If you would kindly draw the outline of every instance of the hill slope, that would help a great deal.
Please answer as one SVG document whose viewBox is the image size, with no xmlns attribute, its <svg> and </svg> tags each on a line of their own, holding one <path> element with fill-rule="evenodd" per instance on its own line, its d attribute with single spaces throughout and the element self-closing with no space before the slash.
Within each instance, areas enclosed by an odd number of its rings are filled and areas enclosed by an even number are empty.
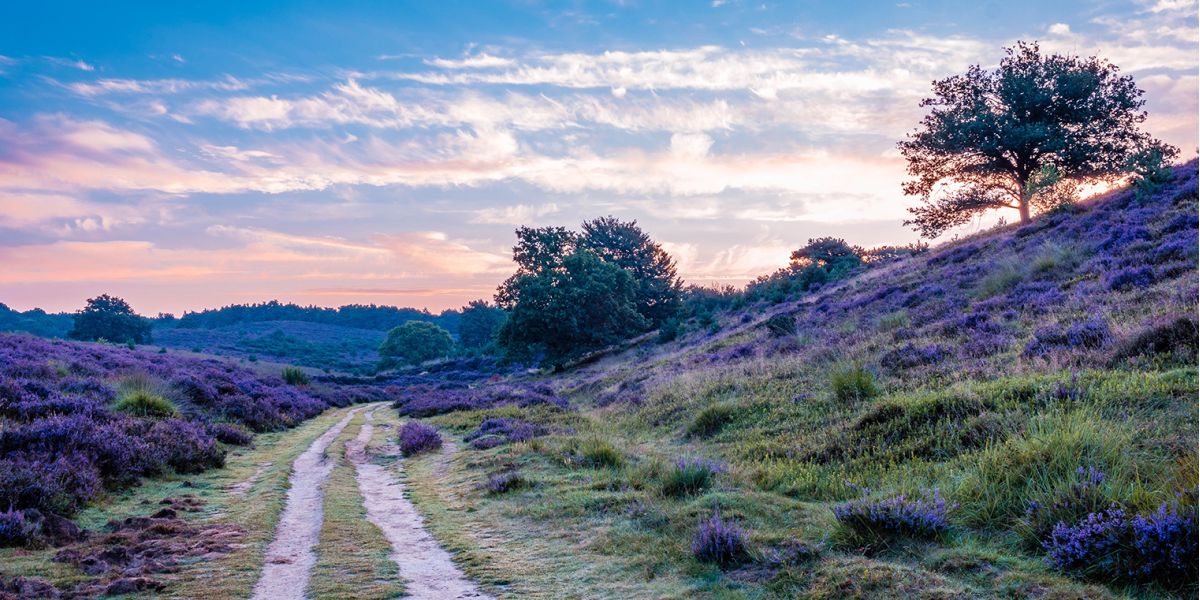
<svg viewBox="0 0 1200 600">
<path fill-rule="evenodd" d="M 474 440 L 487 438 L 446 472 L 414 475 L 415 495 L 446 544 L 461 549 L 469 575 L 518 595 L 575 594 L 584 597 L 1024 597 L 1195 596 L 1196 574 L 1197 372 L 1196 365 L 1197 168 L 1194 162 L 1176 169 L 1174 181 L 1147 198 L 1125 189 L 1021 226 L 991 231 L 868 271 L 811 295 L 719 314 L 714 328 L 699 327 L 663 346 L 646 337 L 621 353 L 545 381 L 579 410 L 556 410 L 553 402 L 526 402 L 530 394 L 425 390 L 397 403 L 401 411 L 421 415 L 454 410 L 432 420 Z M 697 560 L 706 535 L 729 524 L 745 530 L 748 550 L 719 566 Z M 545 429 L 551 436 L 511 444 L 489 417 Z M 483 488 L 489 480 L 516 472 L 529 484 Z M 1119 544 L 1120 552 L 1097 551 L 1108 540 Z M 1162 525 L 1150 540 L 1147 522 Z M 1090 517 L 1092 529 L 1073 527 Z M 1123 516 L 1101 511 L 1119 505 Z"/>
</svg>

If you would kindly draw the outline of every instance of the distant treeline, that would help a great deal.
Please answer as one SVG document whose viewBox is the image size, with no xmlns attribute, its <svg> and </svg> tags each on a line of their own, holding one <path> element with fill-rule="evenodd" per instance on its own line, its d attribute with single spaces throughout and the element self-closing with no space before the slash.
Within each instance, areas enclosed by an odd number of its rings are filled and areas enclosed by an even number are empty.
<svg viewBox="0 0 1200 600">
<path fill-rule="evenodd" d="M 231 305 L 216 309 L 208 309 L 197 312 L 187 312 L 174 321 L 174 326 L 182 328 L 215 328 L 238 324 L 269 321 L 298 321 L 386 331 L 412 320 L 424 321 L 434 323 L 453 333 L 458 331 L 461 312 L 456 310 L 447 310 L 435 315 L 424 309 L 387 306 L 354 304 L 333 308 L 282 303 L 273 300 L 265 303 Z M 157 325 L 168 325 L 171 320 L 159 317 Z"/>
<path fill-rule="evenodd" d="M 13 332 L 24 332 L 43 337 L 64 338 L 72 327 L 74 323 L 74 315 L 69 313 L 48 313 L 38 307 L 24 312 L 14 310 L 0 302 L 0 331 Z"/>
</svg>

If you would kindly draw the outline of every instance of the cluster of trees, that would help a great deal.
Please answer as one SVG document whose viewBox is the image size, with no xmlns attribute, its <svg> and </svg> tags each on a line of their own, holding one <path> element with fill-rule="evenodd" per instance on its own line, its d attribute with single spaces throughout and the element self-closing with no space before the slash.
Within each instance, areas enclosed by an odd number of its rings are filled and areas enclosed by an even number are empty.
<svg viewBox="0 0 1200 600">
<path fill-rule="evenodd" d="M 247 323 L 271 321 L 298 321 L 386 331 L 412 320 L 417 320 L 433 322 L 452 332 L 457 330 L 460 312 L 448 310 L 436 315 L 422 309 L 389 306 L 352 304 L 335 308 L 312 306 L 305 306 L 273 300 L 264 303 L 231 305 L 216 309 L 208 309 L 196 312 L 187 312 L 173 322 L 176 327 L 187 328 L 214 328 Z M 169 315 L 162 315 L 161 320 L 168 323 L 172 320 Z"/>
</svg>

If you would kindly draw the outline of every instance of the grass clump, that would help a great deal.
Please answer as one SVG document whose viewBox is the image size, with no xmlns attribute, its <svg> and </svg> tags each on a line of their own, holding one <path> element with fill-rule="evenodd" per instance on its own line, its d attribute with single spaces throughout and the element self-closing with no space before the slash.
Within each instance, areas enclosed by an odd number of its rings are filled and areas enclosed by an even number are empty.
<svg viewBox="0 0 1200 600">
<path fill-rule="evenodd" d="M 731 403 L 716 403 L 706 407 L 697 414 L 688 428 L 688 435 L 696 437 L 707 437 L 715 434 L 734 420 L 737 414 L 737 407 Z"/>
<path fill-rule="evenodd" d="M 288 366 L 284 368 L 282 372 L 282 376 L 286 384 L 296 386 L 302 386 L 310 384 L 310 378 L 302 369 Z"/>
<path fill-rule="evenodd" d="M 672 470 L 667 473 L 664 479 L 662 487 L 663 494 L 670 497 L 680 497 L 694 495 L 710 487 L 715 480 L 717 475 L 726 469 L 723 464 L 704 458 L 685 457 L 677 460 Z"/>
<path fill-rule="evenodd" d="M 591 437 L 581 442 L 578 449 L 579 462 L 582 466 L 594 468 L 619 468 L 624 464 L 625 459 L 622 453 L 608 441 L 597 437 Z"/>
<path fill-rule="evenodd" d="M 163 397 L 145 390 L 135 389 L 122 395 L 114 406 L 115 410 L 139 417 L 148 418 L 168 418 L 176 415 L 178 411 L 170 401 Z"/>
<path fill-rule="evenodd" d="M 848 367 L 834 371 L 830 377 L 830 384 L 834 395 L 837 400 L 846 403 L 866 400 L 877 396 L 879 392 L 874 380 L 874 375 L 860 364 L 855 364 Z"/>
</svg>

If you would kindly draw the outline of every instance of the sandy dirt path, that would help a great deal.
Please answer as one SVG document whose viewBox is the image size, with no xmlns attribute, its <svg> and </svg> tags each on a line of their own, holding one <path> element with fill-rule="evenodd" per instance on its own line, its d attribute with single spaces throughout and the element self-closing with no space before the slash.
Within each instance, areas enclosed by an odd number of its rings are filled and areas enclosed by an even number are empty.
<svg viewBox="0 0 1200 600">
<path fill-rule="evenodd" d="M 323 485 L 337 461 L 324 456 L 327 448 L 363 407 L 351 410 L 336 424 L 321 435 L 294 461 L 284 510 L 277 525 L 274 539 L 267 549 L 262 572 L 254 589 L 253 600 L 302 600 L 316 559 L 313 549 L 317 542 L 323 519 Z"/>
<path fill-rule="evenodd" d="M 355 467 L 360 492 L 363 497 L 368 519 L 382 531 L 392 547 L 391 558 L 397 563 L 401 577 L 405 579 L 406 590 L 411 598 L 423 600 L 491 599 L 468 580 L 452 561 L 450 556 L 425 529 L 421 517 L 411 502 L 405 497 L 403 484 L 384 467 L 370 462 L 365 450 L 373 434 L 373 413 L 377 408 L 366 414 L 366 419 L 356 438 L 347 444 L 347 457 Z"/>
</svg>

